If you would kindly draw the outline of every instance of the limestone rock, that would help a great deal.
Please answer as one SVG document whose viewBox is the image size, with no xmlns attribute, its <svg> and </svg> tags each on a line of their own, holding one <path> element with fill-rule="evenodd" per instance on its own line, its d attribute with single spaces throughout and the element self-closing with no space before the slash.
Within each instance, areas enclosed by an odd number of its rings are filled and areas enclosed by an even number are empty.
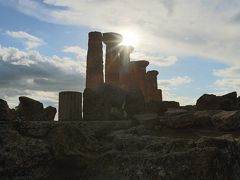
<svg viewBox="0 0 240 180">
<path fill-rule="evenodd" d="M 47 120 L 52 121 L 53 121 L 57 112 L 57 109 L 55 107 L 49 106 L 45 108 L 44 107 L 44 112 L 46 116 Z"/>
<path fill-rule="evenodd" d="M 83 96 L 83 119 L 86 120 L 99 120 L 103 119 L 104 115 L 104 102 L 103 93 L 99 91 L 95 91 L 88 88 L 87 87 L 84 91 Z"/>
<path fill-rule="evenodd" d="M 159 114 L 160 115 L 161 115 L 166 112 L 169 108 L 179 108 L 179 103 L 174 101 L 149 101 L 151 102 L 147 102 L 146 105 L 146 111 L 149 112 L 154 112 Z"/>
<path fill-rule="evenodd" d="M 10 118 L 10 110 L 6 101 L 1 99 L 0 100 L 0 121 L 5 121 L 10 120 L 11 116 Z"/>
<path fill-rule="evenodd" d="M 14 179 L 26 179 L 33 180 L 44 179 L 48 176 L 48 172 L 51 167 L 54 158 L 46 141 L 38 139 L 27 137 L 21 135 L 14 129 L 9 127 L 4 129 L 0 129 L 1 136 L 0 137 L 0 147 L 1 145 L 0 152 L 0 172 L 1 180 Z"/>
<path fill-rule="evenodd" d="M 223 111 L 218 113 L 213 116 L 212 121 L 213 124 L 217 129 L 230 131 L 232 130 L 236 130 L 240 129 L 240 111 Z"/>
<path fill-rule="evenodd" d="M 21 119 L 27 121 L 46 121 L 47 119 L 44 113 L 44 111 L 43 104 L 40 102 L 33 99 L 27 97 L 21 96 L 19 99 L 20 103 L 18 107 L 18 114 Z"/>
<path fill-rule="evenodd" d="M 146 113 L 142 114 L 139 114 L 135 115 L 132 117 L 133 121 L 133 125 L 137 123 L 138 124 L 142 124 L 146 127 L 149 128 L 153 128 L 154 126 L 159 124 L 158 115 L 157 113 Z"/>
<path fill-rule="evenodd" d="M 92 89 L 85 89 L 84 92 L 83 96 L 84 100 L 83 99 L 84 104 L 83 109 L 83 115 L 85 120 L 116 120 L 124 118 L 124 105 L 126 97 L 126 91 L 123 90 L 117 87 L 112 86 L 107 84 L 104 84 L 101 88 L 96 91 L 90 90 Z"/>
<path fill-rule="evenodd" d="M 198 99 L 196 105 L 197 109 L 200 110 L 226 110 L 228 111 L 235 110 L 239 109 L 237 102 L 237 93 L 235 92 L 233 92 L 222 96 L 218 96 L 211 94 L 205 94 Z"/>
<path fill-rule="evenodd" d="M 144 99 L 144 97 L 141 91 L 139 90 L 132 90 L 134 91 L 130 91 L 127 93 L 125 107 L 126 112 L 130 115 L 142 113 L 144 112 L 144 105 L 145 107 L 144 102 L 145 104 Z"/>
<path fill-rule="evenodd" d="M 212 116 L 217 113 L 219 112 L 217 111 L 197 111 L 195 112 L 189 112 L 177 114 L 167 115 L 164 117 L 160 118 L 160 122 L 165 126 L 176 129 L 192 128 L 201 129 L 201 128 L 206 129 L 210 129 L 214 127 L 213 123 L 212 122 Z"/>
</svg>

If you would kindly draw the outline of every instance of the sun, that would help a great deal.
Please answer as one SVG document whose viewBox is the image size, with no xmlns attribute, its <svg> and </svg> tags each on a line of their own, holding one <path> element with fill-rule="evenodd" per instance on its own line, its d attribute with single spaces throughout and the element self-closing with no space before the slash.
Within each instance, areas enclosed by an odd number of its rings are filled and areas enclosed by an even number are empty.
<svg viewBox="0 0 240 180">
<path fill-rule="evenodd" d="M 127 45 L 136 46 L 138 42 L 138 39 L 136 34 L 132 32 L 124 32 L 122 33 L 123 37 L 123 40 L 121 44 L 123 45 Z"/>
</svg>

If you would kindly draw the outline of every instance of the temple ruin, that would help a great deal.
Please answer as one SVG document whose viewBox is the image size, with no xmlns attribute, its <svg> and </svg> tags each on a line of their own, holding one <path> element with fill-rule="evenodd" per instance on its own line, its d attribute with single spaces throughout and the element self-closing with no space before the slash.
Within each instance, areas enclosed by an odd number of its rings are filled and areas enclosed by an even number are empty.
<svg viewBox="0 0 240 180">
<path fill-rule="evenodd" d="M 140 102 L 147 103 L 151 101 L 162 101 L 162 92 L 157 85 L 157 79 L 158 71 L 145 71 L 150 62 L 145 60 L 131 61 L 130 58 L 130 54 L 134 51 L 134 47 L 125 45 L 121 45 L 123 38 L 121 34 L 110 32 L 106 33 L 96 32 L 90 32 L 88 36 L 87 66 L 86 69 L 86 88 L 83 94 L 83 118 L 87 120 L 93 120 L 102 117 L 109 118 L 108 114 L 114 110 L 121 114 L 122 109 L 124 111 L 126 106 L 127 98 L 131 99 L 136 97 L 141 98 L 143 97 L 143 101 L 135 101 Z M 105 44 L 106 48 L 105 64 L 103 62 L 103 43 Z M 125 100 L 117 99 L 124 94 Z M 138 104 L 134 104 L 129 106 L 141 106 Z M 105 65 L 105 75 L 104 74 L 103 65 Z M 132 97 L 129 96 L 136 96 Z"/>
</svg>

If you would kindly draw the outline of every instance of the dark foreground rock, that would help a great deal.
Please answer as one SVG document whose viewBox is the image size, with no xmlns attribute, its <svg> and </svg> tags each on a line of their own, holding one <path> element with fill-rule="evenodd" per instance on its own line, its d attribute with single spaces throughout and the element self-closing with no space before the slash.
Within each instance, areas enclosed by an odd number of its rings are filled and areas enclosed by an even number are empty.
<svg viewBox="0 0 240 180">
<path fill-rule="evenodd" d="M 211 94 L 205 94 L 203 95 L 197 100 L 196 105 L 197 109 L 200 110 L 224 110 L 229 111 L 234 110 L 238 110 L 240 106 L 239 105 L 237 97 L 237 93 L 236 92 L 232 92 L 222 96 L 218 96 Z"/>
<path fill-rule="evenodd" d="M 6 101 L 2 99 L 0 99 L 0 121 L 6 121 L 10 120 L 10 110 Z"/>
<path fill-rule="evenodd" d="M 44 121 L 48 120 L 45 113 L 44 112 L 43 104 L 40 102 L 30 98 L 28 97 L 23 96 L 19 97 L 19 99 L 20 102 L 19 105 L 17 109 L 18 117 L 19 115 L 20 119 L 27 121 Z"/>
<path fill-rule="evenodd" d="M 230 113 L 226 111 L 222 112 L 216 111 L 199 111 L 195 112 L 183 112 L 176 114 L 170 114 L 160 117 L 156 114 L 149 114 L 135 115 L 131 121 L 87 121 L 83 122 L 23 121 L 0 121 L 0 174 L 1 180 L 17 179 L 42 180 L 67 180 L 71 179 L 104 180 L 140 180 L 174 179 L 185 180 L 210 180 L 214 179 L 221 180 L 236 180 L 240 179 L 240 144 L 239 137 L 240 133 L 232 131 L 226 133 L 220 129 L 214 129 L 217 124 L 224 124 L 229 121 L 229 124 L 235 124 L 236 121 L 230 121 L 234 117 L 238 117 L 239 112 L 233 112 L 229 114 L 220 115 L 220 113 Z M 218 117 L 225 117 L 219 120 Z M 167 118 L 169 121 L 167 125 Z"/>
</svg>

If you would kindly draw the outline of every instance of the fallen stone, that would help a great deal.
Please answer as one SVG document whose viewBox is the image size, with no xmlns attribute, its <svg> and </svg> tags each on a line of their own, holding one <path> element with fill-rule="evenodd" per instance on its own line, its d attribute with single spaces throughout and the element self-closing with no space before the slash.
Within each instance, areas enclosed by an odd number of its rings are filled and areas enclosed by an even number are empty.
<svg viewBox="0 0 240 180">
<path fill-rule="evenodd" d="M 10 110 L 6 101 L 1 99 L 0 100 L 0 121 L 7 121 L 11 119 L 10 114 Z"/>
<path fill-rule="evenodd" d="M 134 90 L 136 91 L 131 91 L 127 93 L 126 97 L 125 110 L 127 113 L 127 114 L 131 116 L 132 115 L 142 113 L 144 112 L 144 105 L 145 107 L 144 97 L 141 91 L 139 90 Z"/>
<path fill-rule="evenodd" d="M 180 107 L 179 102 L 171 101 L 151 101 L 145 104 L 146 108 L 146 112 L 152 112 L 160 114 L 158 115 L 162 115 L 169 109 L 176 109 Z"/>
<path fill-rule="evenodd" d="M 27 121 L 46 121 L 47 119 L 44 112 L 43 104 L 40 102 L 33 99 L 26 97 L 23 96 L 19 97 L 20 104 L 19 104 L 17 112 L 20 119 Z"/>
<path fill-rule="evenodd" d="M 232 130 L 236 130 L 240 129 L 240 111 L 222 111 L 212 116 L 212 122 L 215 128 L 222 130 L 230 131 Z"/>
<path fill-rule="evenodd" d="M 44 112 L 46 117 L 48 121 L 54 121 L 55 116 L 57 112 L 57 109 L 55 107 L 49 106 L 45 108 L 44 107 Z"/>
<path fill-rule="evenodd" d="M 160 122 L 161 124 L 170 128 L 179 129 L 189 128 L 204 129 L 210 129 L 214 127 L 213 123 L 212 122 L 212 116 L 220 111 L 198 111 L 194 112 L 194 111 L 192 112 L 183 112 L 179 114 L 165 115 L 164 117 L 160 118 Z"/>
<path fill-rule="evenodd" d="M 237 93 L 235 92 L 233 92 L 222 96 L 218 96 L 211 94 L 205 94 L 198 99 L 196 103 L 197 110 L 224 110 L 228 111 L 235 110 L 239 109 L 237 101 Z"/>
<path fill-rule="evenodd" d="M 159 124 L 158 115 L 157 113 L 146 113 L 142 114 L 138 114 L 133 116 L 132 119 L 132 125 L 134 126 L 139 125 L 143 125 L 148 128 L 152 128 L 157 125 Z"/>
</svg>

